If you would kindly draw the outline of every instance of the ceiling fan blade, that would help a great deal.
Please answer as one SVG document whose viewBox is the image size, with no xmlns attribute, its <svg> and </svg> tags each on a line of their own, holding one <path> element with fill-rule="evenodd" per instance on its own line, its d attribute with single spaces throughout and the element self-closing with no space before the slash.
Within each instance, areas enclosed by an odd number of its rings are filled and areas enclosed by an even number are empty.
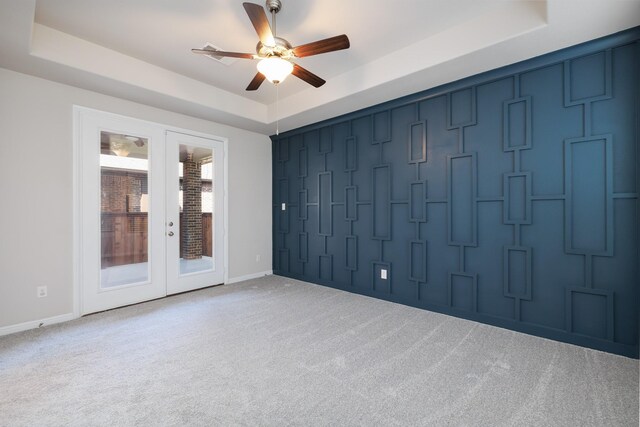
<svg viewBox="0 0 640 427">
<path fill-rule="evenodd" d="M 245 2 L 243 6 L 249 17 L 258 35 L 261 42 L 266 46 L 275 46 L 275 41 L 264 8 L 257 4 Z"/>
<path fill-rule="evenodd" d="M 300 58 L 349 48 L 351 43 L 345 34 L 333 37 L 313 42 L 293 48 L 292 50 L 295 56 Z"/>
<path fill-rule="evenodd" d="M 248 91 L 253 91 L 257 90 L 265 79 L 265 77 L 262 73 L 258 72 L 254 77 L 246 89 Z"/>
<path fill-rule="evenodd" d="M 326 81 L 314 74 L 302 67 L 294 63 L 294 67 L 292 73 L 295 76 L 317 88 L 321 86 L 326 83 Z"/>
<path fill-rule="evenodd" d="M 254 59 L 258 56 L 254 54 L 244 53 L 230 52 L 208 49 L 191 49 L 193 53 L 199 54 L 212 55 L 214 56 L 231 57 L 249 59 Z"/>
</svg>

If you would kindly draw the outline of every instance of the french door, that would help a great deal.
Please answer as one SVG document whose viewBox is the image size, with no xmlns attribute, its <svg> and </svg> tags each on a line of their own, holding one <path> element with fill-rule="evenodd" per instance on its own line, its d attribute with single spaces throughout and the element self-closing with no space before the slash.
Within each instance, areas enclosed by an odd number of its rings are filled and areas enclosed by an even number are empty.
<svg viewBox="0 0 640 427">
<path fill-rule="evenodd" d="M 140 302 L 194 289 L 222 283 L 224 279 L 224 146 L 222 141 L 175 132 L 159 125 L 86 109 L 76 109 L 77 131 L 80 238 L 80 315 Z"/>
<path fill-rule="evenodd" d="M 175 132 L 167 132 L 166 180 L 167 220 L 166 224 L 167 244 L 166 254 L 167 294 L 178 293 L 220 283 L 224 281 L 223 246 L 223 225 L 220 219 L 224 210 L 223 203 L 223 142 Z"/>
</svg>

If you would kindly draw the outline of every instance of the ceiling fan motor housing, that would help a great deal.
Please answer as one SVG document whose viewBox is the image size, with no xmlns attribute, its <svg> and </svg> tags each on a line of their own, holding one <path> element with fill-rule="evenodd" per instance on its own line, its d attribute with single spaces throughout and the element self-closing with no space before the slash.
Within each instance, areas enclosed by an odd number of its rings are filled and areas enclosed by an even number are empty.
<svg viewBox="0 0 640 427">
<path fill-rule="evenodd" d="M 258 56 L 263 57 L 277 56 L 286 59 L 290 58 L 293 56 L 291 52 L 292 46 L 288 41 L 282 38 L 278 37 L 274 37 L 275 45 L 274 47 L 264 45 L 262 42 L 258 42 L 256 49 Z"/>
</svg>

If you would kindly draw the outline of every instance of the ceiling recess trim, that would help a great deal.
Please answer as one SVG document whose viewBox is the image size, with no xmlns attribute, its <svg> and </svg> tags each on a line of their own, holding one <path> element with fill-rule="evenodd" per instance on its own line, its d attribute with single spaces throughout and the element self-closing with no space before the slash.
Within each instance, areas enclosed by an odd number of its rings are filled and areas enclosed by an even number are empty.
<svg viewBox="0 0 640 427">
<path fill-rule="evenodd" d="M 331 118 L 477 74 L 611 34 L 640 25 L 640 2 L 636 0 L 622 1 L 598 0 L 501 1 L 487 11 L 374 60 L 333 77 L 320 89 L 305 88 L 279 100 L 280 129 L 284 131 Z M 270 135 L 275 130 L 276 110 L 271 97 L 266 104 L 247 97 L 242 84 L 237 91 L 231 92 L 35 22 L 36 0 L 22 0 L 18 2 L 0 2 L 0 67 L 183 114 Z M 357 46 L 358 40 L 354 36 L 352 44 Z"/>
</svg>

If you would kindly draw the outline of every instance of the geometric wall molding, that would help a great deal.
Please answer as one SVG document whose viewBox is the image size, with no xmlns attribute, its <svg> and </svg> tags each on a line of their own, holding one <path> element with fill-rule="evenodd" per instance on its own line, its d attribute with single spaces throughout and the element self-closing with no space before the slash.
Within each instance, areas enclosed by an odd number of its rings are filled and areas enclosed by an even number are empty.
<svg viewBox="0 0 640 427">
<path fill-rule="evenodd" d="M 327 127 L 320 128 L 319 142 L 320 141 L 318 146 L 320 154 L 326 154 L 332 152 L 333 147 L 332 138 L 331 128 Z"/>
<path fill-rule="evenodd" d="M 377 144 L 389 142 L 391 139 L 390 111 L 383 111 L 374 114 L 372 120 L 372 132 L 371 144 Z"/>
<path fill-rule="evenodd" d="M 475 88 L 471 87 L 447 93 L 448 102 L 447 115 L 447 129 L 451 130 L 452 129 L 475 125 L 476 123 L 476 93 Z"/>
<path fill-rule="evenodd" d="M 423 241 L 411 241 L 409 251 L 409 265 L 408 269 L 409 273 L 409 279 L 417 282 L 426 283 L 427 281 L 427 244 Z"/>
<path fill-rule="evenodd" d="M 302 232 L 298 234 L 298 258 L 299 262 L 304 263 L 308 262 L 309 259 L 308 254 L 308 233 Z"/>
<path fill-rule="evenodd" d="M 411 222 L 427 222 L 426 212 L 427 186 L 427 181 L 414 181 L 410 183 L 409 198 L 409 206 L 408 210 L 410 215 L 409 220 Z"/>
<path fill-rule="evenodd" d="M 353 235 L 345 236 L 345 269 L 352 271 L 358 271 L 358 261 L 357 257 L 358 245 L 358 237 Z"/>
<path fill-rule="evenodd" d="M 427 124 L 425 120 L 416 122 L 410 124 L 410 127 L 407 153 L 408 151 L 408 163 L 421 163 L 427 161 Z"/>
<path fill-rule="evenodd" d="M 333 186 L 332 181 L 332 171 L 322 172 L 318 174 L 318 188 L 317 192 L 318 196 L 318 235 L 323 236 L 333 236 L 333 217 L 332 194 L 332 190 Z"/>
<path fill-rule="evenodd" d="M 503 174 L 504 179 L 503 188 L 503 195 L 504 199 L 503 208 L 503 223 L 508 224 L 530 225 L 532 219 L 531 212 L 532 178 L 530 172 L 517 172 L 515 173 L 507 173 Z"/>
<path fill-rule="evenodd" d="M 297 206 L 298 210 L 298 220 L 308 220 L 308 190 L 298 190 L 298 202 Z"/>
<path fill-rule="evenodd" d="M 278 146 L 277 153 L 278 153 L 277 157 L 277 161 L 280 162 L 287 162 L 289 159 L 289 147 L 288 138 L 287 140 L 286 138 L 281 140 L 280 144 Z"/>
<path fill-rule="evenodd" d="M 344 189 L 344 202 L 345 220 L 350 221 L 358 221 L 358 211 L 357 207 L 358 193 L 358 186 L 346 186 Z"/>
<path fill-rule="evenodd" d="M 530 301 L 532 298 L 531 294 L 532 278 L 532 253 L 531 248 L 527 247 L 505 246 L 503 254 L 503 277 L 504 295 L 508 297 L 518 298 Z"/>
<path fill-rule="evenodd" d="M 450 272 L 448 280 L 448 287 L 449 305 L 454 308 L 470 311 L 477 311 L 477 275 L 463 272 Z"/>
<path fill-rule="evenodd" d="M 304 148 L 299 149 L 298 166 L 298 176 L 299 178 L 303 178 L 308 176 L 308 161 L 307 152 L 306 148 L 302 147 Z"/>
<path fill-rule="evenodd" d="M 353 136 L 345 139 L 345 172 L 351 172 L 357 170 L 357 146 L 356 137 Z"/>
<path fill-rule="evenodd" d="M 583 104 L 585 102 L 591 102 L 605 100 L 611 98 L 612 90 L 612 53 L 610 49 L 565 61 L 564 76 L 564 102 L 566 107 Z"/>
<path fill-rule="evenodd" d="M 333 255 L 320 255 L 319 258 L 319 266 L 318 264 L 319 277 L 321 280 L 332 281 L 333 279 Z"/>
<path fill-rule="evenodd" d="M 564 143 L 565 175 L 565 249 L 568 253 L 607 256 L 613 256 L 614 235 L 613 200 L 613 147 L 611 134 L 587 137 L 566 139 Z"/>
<path fill-rule="evenodd" d="M 503 130 L 503 151 L 511 151 L 531 148 L 532 134 L 532 115 L 531 108 L 532 98 L 528 96 L 518 98 L 503 102 L 503 115 L 504 119 Z"/>
<path fill-rule="evenodd" d="M 448 215 L 448 240 L 450 245 L 477 246 L 477 217 L 476 213 L 477 207 L 476 201 L 477 197 L 477 162 L 475 153 L 468 153 L 464 154 L 447 155 L 448 201 L 447 205 Z"/>
<path fill-rule="evenodd" d="M 639 190 L 640 28 L 613 37 L 594 41 L 301 128 L 273 136 L 273 273 L 366 295 L 632 357 L 638 357 L 640 280 L 638 194 Z"/>
<path fill-rule="evenodd" d="M 612 291 L 605 290 L 589 289 L 578 287 L 566 287 L 566 324 L 567 332 L 571 333 L 575 333 L 598 338 L 605 340 L 613 340 L 614 334 L 614 295 Z"/>
<path fill-rule="evenodd" d="M 391 240 L 391 164 L 381 164 L 373 166 L 372 171 L 372 232 L 372 238 L 380 240 Z"/>
</svg>

